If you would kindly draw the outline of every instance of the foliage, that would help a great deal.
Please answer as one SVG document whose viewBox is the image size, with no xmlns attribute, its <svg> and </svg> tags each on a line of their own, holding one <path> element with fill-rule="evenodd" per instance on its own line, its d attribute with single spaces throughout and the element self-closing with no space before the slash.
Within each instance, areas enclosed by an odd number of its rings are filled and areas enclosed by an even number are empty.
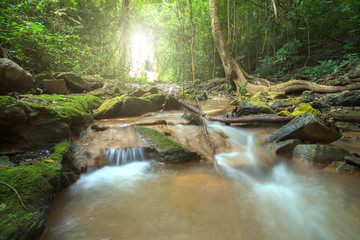
<svg viewBox="0 0 360 240">
<path fill-rule="evenodd" d="M 298 74 L 305 75 L 309 76 L 311 79 L 315 80 L 326 74 L 330 74 L 334 72 L 339 65 L 339 62 L 337 61 L 328 60 L 326 61 L 320 61 L 319 63 L 320 65 L 313 67 L 305 67 L 298 70 Z"/>
<path fill-rule="evenodd" d="M 303 58 L 299 54 L 299 49 L 301 48 L 301 44 L 299 40 L 296 39 L 288 43 L 285 43 L 282 48 L 277 51 L 275 56 L 266 56 L 260 60 L 261 66 L 256 70 L 257 74 L 263 77 L 274 75 L 279 75 L 287 73 L 290 71 L 292 66 L 300 61 Z"/>
</svg>

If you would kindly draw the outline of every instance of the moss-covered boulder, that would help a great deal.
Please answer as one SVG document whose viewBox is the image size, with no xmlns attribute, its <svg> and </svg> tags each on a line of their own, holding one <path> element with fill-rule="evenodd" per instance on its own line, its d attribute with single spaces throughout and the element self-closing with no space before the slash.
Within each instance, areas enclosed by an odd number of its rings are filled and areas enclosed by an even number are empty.
<svg viewBox="0 0 360 240">
<path fill-rule="evenodd" d="M 253 114 L 276 114 L 276 112 L 272 109 L 265 103 L 260 101 L 254 100 L 249 100 L 240 100 L 235 113 L 237 117 Z"/>
<path fill-rule="evenodd" d="M 90 92 L 88 93 L 90 94 L 98 97 L 102 99 L 107 99 L 112 98 L 116 96 L 124 94 L 132 90 L 126 85 L 120 82 L 115 82 L 117 83 L 111 82 L 107 82 L 109 83 L 105 83 L 102 87 L 97 89 Z"/>
<path fill-rule="evenodd" d="M 166 136 L 162 133 L 159 132 L 154 129 L 136 126 L 134 126 L 137 133 L 144 141 L 155 153 L 154 158 L 159 161 L 166 163 L 182 163 L 190 161 L 195 161 L 200 159 L 202 157 L 198 153 L 191 151 L 180 144 L 171 140 Z"/>
<path fill-rule="evenodd" d="M 152 94 L 141 97 L 141 99 L 147 100 L 151 102 L 154 106 L 155 110 L 176 110 L 182 107 L 181 106 L 180 104 L 173 96 L 164 94 L 162 93 L 158 93 L 156 94 Z"/>
<path fill-rule="evenodd" d="M 270 135 L 267 140 L 269 142 L 274 142 L 286 140 L 291 139 L 298 139 L 304 142 L 307 141 L 311 143 L 330 143 L 339 139 L 343 136 L 334 124 L 330 123 L 326 125 L 323 123 L 315 116 L 312 114 L 304 113 L 299 115 L 288 123 Z"/>
<path fill-rule="evenodd" d="M 141 115 L 145 113 L 164 109 L 165 110 L 173 110 L 178 109 L 181 107 L 178 101 L 174 97 L 163 94 L 154 94 L 148 95 L 141 97 L 135 97 L 130 94 L 123 94 L 125 95 L 115 97 L 107 100 L 94 112 L 94 117 L 97 119 L 112 118 L 132 116 L 136 116 Z"/>
<path fill-rule="evenodd" d="M 339 93 L 335 93 L 326 95 L 325 98 L 323 98 L 321 102 L 326 105 L 331 106 L 359 106 L 360 100 L 360 90 L 353 90 L 351 91 L 346 91 Z"/>
<path fill-rule="evenodd" d="M 297 115 L 304 113 L 316 114 L 320 114 L 320 111 L 316 109 L 315 109 L 308 103 L 302 103 L 297 106 L 299 107 L 296 107 L 292 113 L 292 115 L 296 116 Z"/>
<path fill-rule="evenodd" d="M 189 89 L 185 90 L 176 96 L 179 98 L 182 99 L 193 100 L 194 98 L 194 90 L 192 89 Z M 201 92 L 197 92 L 197 96 L 198 100 L 204 100 L 208 99 L 207 95 L 205 91 L 199 91 Z"/>
<path fill-rule="evenodd" d="M 78 96 L 52 95 L 24 95 L 21 99 L 17 99 L 5 96 L 0 97 L 0 133 L 3 136 L 1 140 L 6 143 L 13 143 L 24 144 L 34 146 L 45 144 L 57 143 L 68 138 L 72 135 L 78 136 L 82 130 L 86 128 L 94 120 L 90 110 L 100 105 L 101 101 L 99 98 L 89 95 Z"/>
<path fill-rule="evenodd" d="M 305 100 L 301 97 L 295 97 L 297 98 L 281 99 L 277 99 L 269 103 L 269 106 L 272 108 L 284 107 L 289 106 L 298 105 L 305 102 Z"/>
<path fill-rule="evenodd" d="M 64 141 L 54 147 L 50 156 L 33 165 L 12 167 L 6 169 L 0 170 L 0 230 L 0 239 L 12 239 L 23 240 L 38 239 L 43 231 L 45 227 L 55 193 L 68 186 L 78 178 L 79 174 L 79 170 L 76 166 L 75 161 L 69 150 L 69 145 L 68 141 Z M 24 207 L 14 190 L 15 189 L 23 202 Z"/>
<path fill-rule="evenodd" d="M 105 101 L 94 113 L 94 117 L 97 119 L 110 118 L 123 117 L 141 115 L 147 112 L 155 111 L 154 105 L 148 100 L 130 96 L 126 94 L 125 95 L 119 96 Z"/>
</svg>

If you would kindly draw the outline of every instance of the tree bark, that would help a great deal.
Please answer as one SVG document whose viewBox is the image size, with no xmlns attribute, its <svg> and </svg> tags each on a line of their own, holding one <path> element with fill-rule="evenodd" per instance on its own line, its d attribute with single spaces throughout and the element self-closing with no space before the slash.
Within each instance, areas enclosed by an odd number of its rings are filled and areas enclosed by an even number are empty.
<svg viewBox="0 0 360 240">
<path fill-rule="evenodd" d="M 236 94 L 239 95 L 242 88 L 245 88 L 250 94 L 254 94 L 260 91 L 266 93 L 270 91 L 276 91 L 288 93 L 295 92 L 300 92 L 306 90 L 312 90 L 316 92 L 327 93 L 339 92 L 347 90 L 360 89 L 360 83 L 356 83 L 345 86 L 330 86 L 322 85 L 303 80 L 294 80 L 284 83 L 275 85 L 271 82 L 267 80 L 249 75 L 239 66 L 231 55 L 229 48 L 224 38 L 220 22 L 218 0 L 209 0 L 209 8 L 211 20 L 212 32 L 215 44 L 217 48 L 222 61 L 227 81 L 227 83 L 236 88 Z"/>
</svg>

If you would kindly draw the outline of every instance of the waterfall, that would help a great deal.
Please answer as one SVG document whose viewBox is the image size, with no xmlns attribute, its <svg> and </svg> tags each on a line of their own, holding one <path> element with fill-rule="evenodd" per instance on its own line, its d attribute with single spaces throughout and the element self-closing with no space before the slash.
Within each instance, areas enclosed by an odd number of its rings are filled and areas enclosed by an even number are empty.
<svg viewBox="0 0 360 240">
<path fill-rule="evenodd" d="M 136 148 L 119 149 L 115 148 L 111 148 L 105 151 L 105 154 L 108 161 L 109 165 L 115 165 L 120 166 L 118 165 L 123 165 L 136 161 L 142 161 L 146 159 L 145 156 L 145 152 L 144 148 L 140 147 L 134 147 Z"/>
<path fill-rule="evenodd" d="M 173 86 L 171 86 L 169 90 L 168 96 L 169 94 L 170 96 L 173 89 Z"/>
</svg>

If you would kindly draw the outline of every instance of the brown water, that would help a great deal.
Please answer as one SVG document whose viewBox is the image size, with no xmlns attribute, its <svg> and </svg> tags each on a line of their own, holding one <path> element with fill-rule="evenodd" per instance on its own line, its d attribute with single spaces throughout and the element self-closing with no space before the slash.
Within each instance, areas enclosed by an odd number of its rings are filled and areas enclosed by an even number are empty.
<svg viewBox="0 0 360 240">
<path fill-rule="evenodd" d="M 329 173 L 317 168 L 275 157 L 266 147 L 261 145 L 258 139 L 263 136 L 263 131 L 245 131 L 238 128 L 209 123 L 209 128 L 217 149 L 217 158 L 223 177 L 219 176 L 212 165 L 205 162 L 179 167 L 166 168 L 151 161 L 138 161 L 122 166 L 106 166 L 83 175 L 78 182 L 59 194 L 56 198 L 43 239 L 80 240 L 156 239 L 205 240 L 236 239 L 235 230 L 240 229 L 242 239 L 254 240 L 259 239 L 297 239 L 301 240 L 340 239 L 359 239 L 360 231 L 360 193 L 359 176 Z M 122 148 L 144 146 L 128 124 L 141 120 L 137 118 L 100 121 L 112 127 L 104 132 L 96 133 L 89 131 L 88 138 L 79 143 L 84 147 L 84 161 L 91 166 L 104 165 L 106 161 L 103 150 L 112 147 Z M 170 133 L 173 138 L 209 157 L 210 149 L 202 135 L 200 127 L 181 125 L 180 112 L 159 113 L 146 117 L 146 120 L 155 119 L 165 119 L 175 125 L 157 128 Z M 233 208 L 229 204 L 229 198 L 226 186 L 230 189 Z"/>
</svg>

